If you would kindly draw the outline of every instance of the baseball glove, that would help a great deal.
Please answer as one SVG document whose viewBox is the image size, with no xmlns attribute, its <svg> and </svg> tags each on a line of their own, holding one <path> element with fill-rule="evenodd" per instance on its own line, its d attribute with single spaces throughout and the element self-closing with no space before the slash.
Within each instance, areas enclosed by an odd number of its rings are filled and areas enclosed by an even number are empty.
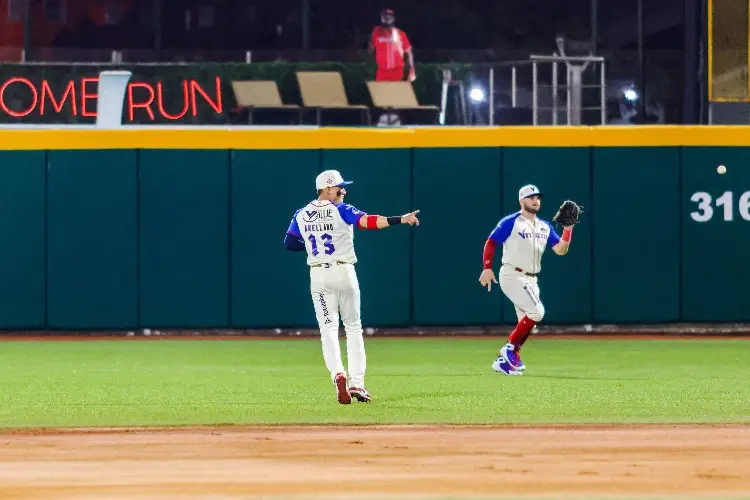
<svg viewBox="0 0 750 500">
<path fill-rule="evenodd" d="M 554 221 L 564 227 L 572 226 L 578 223 L 580 215 L 583 211 L 581 206 L 570 200 L 565 200 L 553 218 Z"/>
</svg>

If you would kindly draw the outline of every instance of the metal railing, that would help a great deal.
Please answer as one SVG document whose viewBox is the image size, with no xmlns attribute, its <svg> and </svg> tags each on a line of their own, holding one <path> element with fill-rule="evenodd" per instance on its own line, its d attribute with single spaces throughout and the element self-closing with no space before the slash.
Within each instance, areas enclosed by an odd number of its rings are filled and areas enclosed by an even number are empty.
<svg viewBox="0 0 750 500">
<path fill-rule="evenodd" d="M 558 124 L 558 71 L 560 62 L 566 65 L 566 83 L 562 86 L 566 92 L 566 113 L 568 125 L 580 125 L 583 110 L 587 109 L 600 111 L 601 124 L 606 124 L 606 90 L 605 61 L 603 57 L 593 56 L 546 56 L 532 55 L 533 85 L 533 109 L 534 125 L 538 125 L 538 113 L 540 109 L 551 109 L 553 126 Z M 550 63 L 552 67 L 552 106 L 548 108 L 538 106 L 538 90 L 541 85 L 538 80 L 538 67 L 539 63 Z M 600 79 L 598 85 L 584 85 L 582 75 L 590 63 L 600 64 Z M 584 107 L 582 103 L 582 92 L 584 88 L 598 88 L 600 96 L 600 106 Z"/>
<path fill-rule="evenodd" d="M 596 56 L 583 56 L 531 55 L 528 59 L 495 64 L 475 65 L 469 92 L 464 92 L 457 82 L 450 82 L 448 86 L 457 87 L 456 97 L 458 110 L 466 106 L 464 95 L 468 96 L 469 102 L 473 100 L 472 93 L 478 92 L 481 102 L 475 101 L 472 108 L 474 112 L 484 115 L 484 101 L 487 105 L 486 116 L 480 119 L 492 127 L 497 123 L 496 114 L 499 110 L 506 109 L 519 112 L 514 114 L 516 120 L 528 120 L 529 125 L 581 125 L 585 112 L 589 124 L 607 124 L 607 76 L 605 58 Z M 583 73 L 592 63 L 598 75 L 595 84 L 584 84 Z M 441 112 L 446 110 L 446 82 L 444 78 Z M 471 117 L 459 117 L 465 125 L 472 121 Z M 560 73 L 563 64 L 567 71 L 562 79 Z M 584 91 L 588 92 L 586 101 L 588 105 L 583 104 Z M 590 93 L 590 89 L 597 89 L 596 97 Z"/>
</svg>

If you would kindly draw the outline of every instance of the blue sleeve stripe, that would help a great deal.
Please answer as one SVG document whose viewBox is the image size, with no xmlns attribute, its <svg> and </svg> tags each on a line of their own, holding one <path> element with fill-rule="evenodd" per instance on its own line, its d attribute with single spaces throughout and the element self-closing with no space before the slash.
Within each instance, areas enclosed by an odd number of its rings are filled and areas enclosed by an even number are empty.
<svg viewBox="0 0 750 500">
<path fill-rule="evenodd" d="M 299 213 L 301 209 L 296 211 L 293 217 L 287 230 L 287 234 L 291 234 L 296 236 L 301 237 L 301 234 L 298 223 L 296 218 Z"/>
<path fill-rule="evenodd" d="M 555 246 L 560 241 L 560 237 L 549 222 L 545 221 L 545 222 L 549 229 L 549 235 L 547 243 L 550 248 Z"/>
<path fill-rule="evenodd" d="M 357 225 L 361 219 L 365 214 L 354 207 L 348 204 L 343 203 L 341 204 L 337 204 L 336 206 L 342 219 L 348 224 L 353 225 Z"/>
<path fill-rule="evenodd" d="M 518 213 L 515 213 L 510 215 L 503 218 L 493 230 L 488 237 L 499 244 L 503 244 L 507 239 L 510 235 L 513 229 Z"/>
<path fill-rule="evenodd" d="M 287 250 L 294 251 L 305 251 L 305 245 L 304 241 L 300 238 L 290 234 L 286 234 L 284 241 L 284 246 Z"/>
</svg>

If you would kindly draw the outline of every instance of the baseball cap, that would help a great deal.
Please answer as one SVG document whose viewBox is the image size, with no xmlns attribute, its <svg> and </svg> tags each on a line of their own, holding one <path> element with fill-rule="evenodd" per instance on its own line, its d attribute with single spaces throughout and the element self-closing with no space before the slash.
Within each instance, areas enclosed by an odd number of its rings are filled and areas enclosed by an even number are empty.
<svg viewBox="0 0 750 500">
<path fill-rule="evenodd" d="M 319 174 L 316 178 L 316 190 L 324 189 L 330 187 L 337 187 L 352 184 L 352 181 L 345 181 L 339 172 L 335 170 L 328 170 Z"/>
<path fill-rule="evenodd" d="M 519 201 L 525 198 L 531 197 L 532 196 L 537 195 L 541 197 L 543 195 L 535 185 L 524 185 L 519 191 Z"/>
</svg>

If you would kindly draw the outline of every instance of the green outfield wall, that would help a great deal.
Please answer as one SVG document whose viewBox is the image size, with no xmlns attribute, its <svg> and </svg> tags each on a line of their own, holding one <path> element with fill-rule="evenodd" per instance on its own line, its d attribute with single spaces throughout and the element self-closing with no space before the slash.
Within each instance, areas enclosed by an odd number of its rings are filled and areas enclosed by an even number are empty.
<svg viewBox="0 0 750 500">
<path fill-rule="evenodd" d="M 501 217 L 518 208 L 517 191 L 522 184 L 535 183 L 545 194 L 541 216 L 550 220 L 561 202 L 570 197 L 585 207 L 568 255 L 545 254 L 540 286 L 549 324 L 700 322 L 741 322 L 750 320 L 749 267 L 745 261 L 750 245 L 750 129 L 741 127 L 635 127 L 618 129 L 418 129 L 410 131 L 371 130 L 242 130 L 0 131 L 4 149 L 0 151 L 0 277 L 0 329 L 266 328 L 315 325 L 305 256 L 285 251 L 281 242 L 293 213 L 315 196 L 314 178 L 321 170 L 334 168 L 354 181 L 346 201 L 367 212 L 393 216 L 420 208 L 422 225 L 355 233 L 363 319 L 367 326 L 514 324 L 515 312 L 496 286 L 490 293 L 478 284 L 484 240 Z M 726 175 L 716 173 L 719 164 L 728 166 Z"/>
</svg>

